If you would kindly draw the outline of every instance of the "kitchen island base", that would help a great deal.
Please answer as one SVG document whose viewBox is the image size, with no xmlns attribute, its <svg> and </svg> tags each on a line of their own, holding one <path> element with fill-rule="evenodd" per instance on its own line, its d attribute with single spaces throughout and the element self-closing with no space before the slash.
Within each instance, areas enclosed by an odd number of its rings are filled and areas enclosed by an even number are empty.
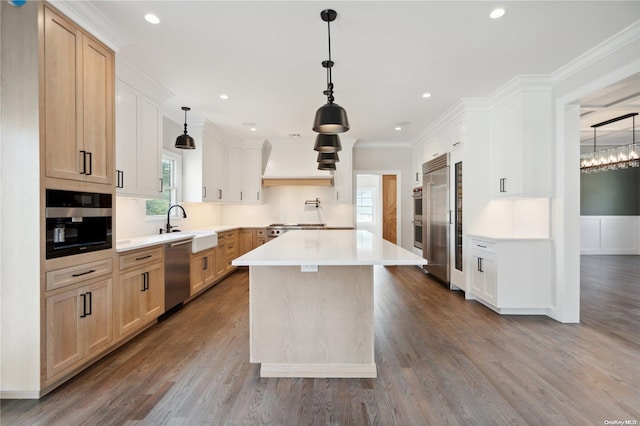
<svg viewBox="0 0 640 426">
<path fill-rule="evenodd" d="M 374 352 L 373 265 L 342 266 L 321 265 L 316 267 L 300 266 L 250 266 L 250 362 L 261 363 L 260 377 L 364 378 L 376 377 Z"/>
</svg>

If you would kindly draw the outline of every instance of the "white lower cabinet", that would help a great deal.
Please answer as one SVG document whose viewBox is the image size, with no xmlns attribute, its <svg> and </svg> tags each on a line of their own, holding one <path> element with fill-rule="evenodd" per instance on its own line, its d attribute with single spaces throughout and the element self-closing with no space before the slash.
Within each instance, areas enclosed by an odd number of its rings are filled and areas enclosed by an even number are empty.
<svg viewBox="0 0 640 426">
<path fill-rule="evenodd" d="M 548 239 L 470 237 L 470 261 L 468 265 L 470 285 L 467 290 L 467 298 L 477 300 L 501 314 L 548 314 L 551 307 L 551 243 Z"/>
</svg>

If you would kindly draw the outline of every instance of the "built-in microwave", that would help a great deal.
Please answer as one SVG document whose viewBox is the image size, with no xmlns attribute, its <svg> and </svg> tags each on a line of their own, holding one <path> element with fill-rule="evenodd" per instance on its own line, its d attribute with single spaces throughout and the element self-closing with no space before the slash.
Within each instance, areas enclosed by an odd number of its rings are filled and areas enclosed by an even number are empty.
<svg viewBox="0 0 640 426">
<path fill-rule="evenodd" d="M 46 224 L 46 258 L 49 259 L 112 248 L 112 194 L 68 191 L 47 189 L 45 214 Z"/>
</svg>

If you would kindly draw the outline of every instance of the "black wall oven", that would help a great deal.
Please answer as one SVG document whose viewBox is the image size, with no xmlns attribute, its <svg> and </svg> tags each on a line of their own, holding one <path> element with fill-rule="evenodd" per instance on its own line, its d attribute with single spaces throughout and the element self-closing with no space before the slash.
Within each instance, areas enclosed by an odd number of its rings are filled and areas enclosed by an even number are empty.
<svg viewBox="0 0 640 426">
<path fill-rule="evenodd" d="M 418 187 L 413 189 L 413 195 L 412 193 L 413 203 L 413 218 L 412 222 L 413 228 L 413 246 L 422 250 L 423 246 L 423 226 L 422 221 L 423 199 L 423 187 Z"/>
<path fill-rule="evenodd" d="M 67 191 L 46 189 L 46 208 L 45 212 L 46 224 L 46 259 L 49 259 L 112 248 L 112 194 Z"/>
</svg>

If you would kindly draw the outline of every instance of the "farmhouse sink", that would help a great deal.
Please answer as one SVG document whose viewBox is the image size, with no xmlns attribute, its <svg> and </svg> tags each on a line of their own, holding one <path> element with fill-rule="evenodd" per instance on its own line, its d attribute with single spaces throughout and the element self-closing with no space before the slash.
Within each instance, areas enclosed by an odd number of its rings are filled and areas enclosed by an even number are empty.
<svg viewBox="0 0 640 426">
<path fill-rule="evenodd" d="M 217 246 L 218 238 L 218 234 L 214 231 L 187 231 L 184 233 L 193 234 L 194 236 L 192 242 L 192 253 L 196 253 Z"/>
</svg>

